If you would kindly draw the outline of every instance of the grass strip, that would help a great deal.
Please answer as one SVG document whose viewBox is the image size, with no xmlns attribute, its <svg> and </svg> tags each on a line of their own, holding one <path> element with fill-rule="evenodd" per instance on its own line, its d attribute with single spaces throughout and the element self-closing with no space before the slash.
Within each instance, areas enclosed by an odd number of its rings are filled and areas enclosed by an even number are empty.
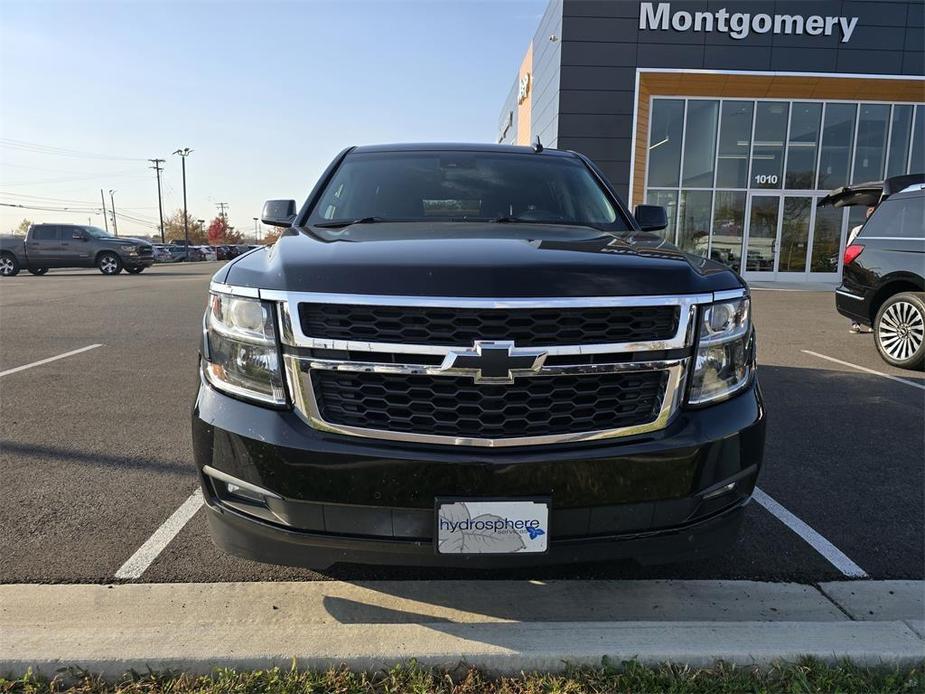
<svg viewBox="0 0 925 694">
<path fill-rule="evenodd" d="M 834 665 L 808 659 L 795 663 L 783 663 L 767 667 L 739 667 L 719 662 L 710 668 L 693 668 L 680 665 L 645 666 L 633 661 L 614 664 L 605 660 L 600 667 L 569 669 L 560 673 L 525 673 L 511 677 L 492 677 L 464 665 L 450 671 L 421 668 L 414 661 L 371 674 L 342 668 L 323 671 L 278 668 L 250 671 L 220 669 L 207 676 L 165 672 L 131 672 L 116 681 L 108 681 L 89 672 L 73 668 L 60 672 L 50 679 L 28 672 L 20 676 L 0 677 L 0 693 L 9 694 L 253 694 L 268 692 L 276 694 L 581 694 L 625 693 L 642 694 L 714 694 L 771 693 L 918 694 L 925 691 L 925 660 L 913 667 L 862 667 L 846 661 Z"/>
</svg>

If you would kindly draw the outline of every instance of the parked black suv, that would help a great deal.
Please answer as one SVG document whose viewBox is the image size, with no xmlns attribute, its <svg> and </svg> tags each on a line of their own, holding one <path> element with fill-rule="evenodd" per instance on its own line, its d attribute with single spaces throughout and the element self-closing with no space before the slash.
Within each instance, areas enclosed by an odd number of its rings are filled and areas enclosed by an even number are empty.
<svg viewBox="0 0 925 694">
<path fill-rule="evenodd" d="M 731 546 L 763 460 L 765 412 L 755 375 L 755 350 L 748 289 L 740 277 L 717 262 L 683 253 L 648 231 L 666 227 L 665 210 L 641 204 L 631 216 L 594 164 L 580 154 L 523 147 L 471 145 L 397 145 L 347 149 L 329 166 L 299 212 L 294 201 L 269 201 L 262 222 L 287 227 L 276 243 L 227 263 L 213 278 L 203 329 L 200 384 L 192 415 L 194 451 L 214 540 L 226 551 L 260 561 L 321 567 L 337 562 L 503 567 L 633 557 L 646 562 L 676 560 Z"/>
<path fill-rule="evenodd" d="M 925 184 L 915 183 L 881 201 L 855 239 L 845 248 L 843 281 L 836 291 L 836 307 L 839 312 L 855 321 L 873 327 L 876 346 L 885 361 L 897 367 L 921 370 L 925 364 L 925 244 Z"/>
</svg>

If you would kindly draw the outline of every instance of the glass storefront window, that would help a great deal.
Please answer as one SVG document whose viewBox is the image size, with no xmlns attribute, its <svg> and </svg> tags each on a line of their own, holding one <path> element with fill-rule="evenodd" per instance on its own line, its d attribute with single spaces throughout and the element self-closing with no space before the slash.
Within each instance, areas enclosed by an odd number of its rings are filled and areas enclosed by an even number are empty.
<svg viewBox="0 0 925 694">
<path fill-rule="evenodd" d="M 719 101 L 689 100 L 687 109 L 683 164 L 682 187 L 713 187 L 713 182 Z"/>
<path fill-rule="evenodd" d="M 667 228 L 661 231 L 653 232 L 672 243 L 675 243 L 675 233 L 677 212 L 678 192 L 673 190 L 669 191 L 663 190 L 649 190 L 646 199 L 647 204 L 663 206 L 666 209 L 668 224 Z"/>
<path fill-rule="evenodd" d="M 845 235 L 864 220 L 866 208 L 815 208 L 820 195 L 846 184 L 908 173 L 925 173 L 925 104 L 757 99 L 657 98 L 652 99 L 646 202 L 666 207 L 669 227 L 658 235 L 691 253 L 710 258 L 744 272 L 795 275 L 837 274 Z"/>
<path fill-rule="evenodd" d="M 652 106 L 648 159 L 649 164 L 648 185 L 655 187 L 678 187 L 685 104 L 683 100 L 656 99 Z"/>
<path fill-rule="evenodd" d="M 719 150 L 716 175 L 716 186 L 730 188 L 746 188 L 748 184 L 748 171 L 754 101 L 723 101 L 720 131 Z"/>
<path fill-rule="evenodd" d="M 904 174 L 907 166 L 913 113 L 914 109 L 912 105 L 904 104 L 893 105 L 892 122 L 891 128 L 886 177 Z"/>
<path fill-rule="evenodd" d="M 806 268 L 806 260 L 811 213 L 814 199 L 810 197 L 804 197 L 786 196 L 784 199 L 781 226 L 780 254 L 778 268 L 778 272 L 804 272 Z"/>
<path fill-rule="evenodd" d="M 712 191 L 688 190 L 681 190 L 679 209 L 678 236 L 677 245 L 684 251 L 706 257 L 709 244 Z"/>
<path fill-rule="evenodd" d="M 745 261 L 745 271 L 773 271 L 776 252 L 776 244 L 780 197 L 776 195 L 754 195 L 751 199 L 748 244 Z"/>
<path fill-rule="evenodd" d="M 913 137 L 911 157 L 909 169 L 909 173 L 921 173 L 925 172 L 925 106 L 919 104 L 916 108 L 913 129 Z"/>
<path fill-rule="evenodd" d="M 817 189 L 828 190 L 847 184 L 857 110 L 857 104 L 827 103 L 825 109 Z"/>
<path fill-rule="evenodd" d="M 714 218 L 712 226 L 712 237 L 710 249 L 710 255 L 711 259 L 721 262 L 737 270 L 740 266 L 746 203 L 746 191 L 717 191 L 714 208 Z"/>
<path fill-rule="evenodd" d="M 784 142 L 786 137 L 789 106 L 789 102 L 758 102 L 757 106 L 753 147 L 750 185 L 754 188 L 782 188 L 783 179 Z"/>
<path fill-rule="evenodd" d="M 841 229 L 844 208 L 836 208 L 831 206 L 817 207 L 814 229 L 811 263 L 810 271 L 814 272 L 837 273 L 840 251 Z"/>
<path fill-rule="evenodd" d="M 857 132 L 857 141 L 852 182 L 862 182 L 882 179 L 884 163 L 888 123 L 890 115 L 890 106 L 883 104 L 861 104 Z"/>
<path fill-rule="evenodd" d="M 785 189 L 814 189 L 815 171 L 822 107 L 821 103 L 805 102 L 796 102 L 792 107 L 785 180 Z"/>
</svg>

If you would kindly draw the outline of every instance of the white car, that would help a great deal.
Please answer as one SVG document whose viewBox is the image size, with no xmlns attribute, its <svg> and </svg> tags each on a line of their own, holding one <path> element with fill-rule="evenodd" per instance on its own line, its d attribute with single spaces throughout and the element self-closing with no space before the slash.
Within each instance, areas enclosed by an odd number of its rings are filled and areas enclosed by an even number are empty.
<svg viewBox="0 0 925 694">
<path fill-rule="evenodd" d="M 206 261 L 217 261 L 217 253 L 216 249 L 212 246 L 208 245 L 202 245 L 198 247 L 203 253 Z"/>
</svg>

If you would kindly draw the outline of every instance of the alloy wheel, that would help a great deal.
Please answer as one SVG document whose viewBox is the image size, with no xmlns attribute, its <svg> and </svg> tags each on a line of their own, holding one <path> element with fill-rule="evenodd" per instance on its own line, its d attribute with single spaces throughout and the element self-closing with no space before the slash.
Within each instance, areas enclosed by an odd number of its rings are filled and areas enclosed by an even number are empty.
<svg viewBox="0 0 925 694">
<path fill-rule="evenodd" d="M 0 275 L 4 276 L 11 275 L 15 268 L 13 260 L 7 256 L 2 256 L 0 259 Z"/>
<path fill-rule="evenodd" d="M 910 359 L 919 349 L 925 339 L 925 318 L 919 308 L 910 302 L 904 301 L 897 301 L 886 309 L 881 317 L 878 333 L 878 340 L 883 351 L 897 361 L 904 361 Z"/>
<path fill-rule="evenodd" d="M 112 256 L 106 256 L 100 260 L 100 268 L 104 274 L 114 274 L 118 267 L 117 260 Z"/>
</svg>

